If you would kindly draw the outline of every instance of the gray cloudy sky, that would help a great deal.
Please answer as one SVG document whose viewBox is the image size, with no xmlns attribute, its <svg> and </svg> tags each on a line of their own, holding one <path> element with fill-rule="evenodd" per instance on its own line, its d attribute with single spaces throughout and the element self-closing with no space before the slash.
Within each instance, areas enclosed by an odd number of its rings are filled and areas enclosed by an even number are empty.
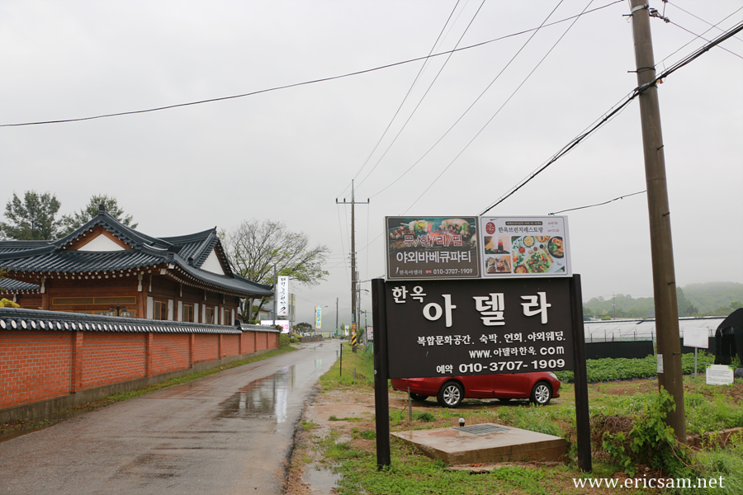
<svg viewBox="0 0 743 495">
<path fill-rule="evenodd" d="M 0 128 L 0 202 L 30 190 L 54 193 L 62 204 L 61 215 L 82 208 L 93 194 L 111 194 L 139 223 L 139 230 L 155 237 L 187 234 L 216 226 L 228 231 L 250 218 L 279 220 L 332 249 L 327 282 L 309 289 L 296 286 L 298 321 L 312 321 L 314 304 L 326 305 L 323 329 L 334 327 L 336 298 L 340 298 L 340 322 L 350 324 L 350 207 L 336 205 L 336 200 L 350 199 L 350 182 L 356 178 L 356 198 L 372 202 L 357 208 L 357 247 L 362 281 L 384 275 L 383 218 L 388 215 L 477 215 L 607 112 L 637 85 L 628 2 L 574 0 L 513 2 L 449 1 L 83 1 L 1 0 L 0 5 L 0 124 L 76 118 L 151 108 L 251 92 L 360 71 L 487 41 L 525 31 L 529 32 L 429 61 L 414 86 L 422 60 L 360 75 L 217 102 L 150 113 L 69 123 Z M 739 255 L 743 241 L 743 35 L 712 50 L 666 79 L 659 88 L 678 286 L 711 281 L 743 282 Z M 636 100 L 606 126 L 489 214 L 494 215 L 539 215 L 599 203 L 645 189 L 639 111 Z M 603 206 L 568 213 L 574 272 L 582 274 L 584 299 L 621 293 L 636 297 L 653 296 L 646 197 L 643 193 Z M 741 0 L 649 2 L 673 22 L 651 21 L 657 68 L 666 68 L 704 44 L 695 35 L 710 39 L 722 33 L 703 21 L 728 29 L 743 20 Z M 606 5 L 599 11 L 534 32 L 528 30 Z M 364 309 L 370 309 L 369 293 L 363 293 Z"/>
</svg>

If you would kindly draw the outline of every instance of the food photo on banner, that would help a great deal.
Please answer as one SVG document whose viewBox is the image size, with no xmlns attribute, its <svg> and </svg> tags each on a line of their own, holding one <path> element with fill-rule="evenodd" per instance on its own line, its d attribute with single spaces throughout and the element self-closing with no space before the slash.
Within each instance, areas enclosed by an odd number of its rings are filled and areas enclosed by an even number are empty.
<svg viewBox="0 0 743 495">
<path fill-rule="evenodd" d="M 568 247 L 567 219 L 563 217 L 390 217 L 386 217 L 388 275 L 385 288 L 389 367 L 390 378 L 431 377 L 569 370 L 574 366 L 572 339 L 571 296 L 569 279 L 572 275 Z"/>
<path fill-rule="evenodd" d="M 566 217 L 551 216 L 547 217 L 480 217 L 479 230 L 482 237 L 480 244 L 483 276 L 496 278 L 542 276 L 571 276 L 571 269 L 567 246 L 568 242 Z"/>
<path fill-rule="evenodd" d="M 386 250 L 388 279 L 411 280 L 461 278 L 480 278 L 480 269 L 478 244 L 478 218 L 471 216 L 449 216 L 445 217 L 385 217 L 385 225 L 387 240 L 385 244 Z"/>
</svg>

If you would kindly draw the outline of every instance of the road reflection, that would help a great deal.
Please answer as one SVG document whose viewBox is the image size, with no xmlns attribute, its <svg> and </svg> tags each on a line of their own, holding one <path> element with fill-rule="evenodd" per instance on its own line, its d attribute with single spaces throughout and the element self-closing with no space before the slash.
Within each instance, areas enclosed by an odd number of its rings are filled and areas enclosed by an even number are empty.
<svg viewBox="0 0 743 495">
<path fill-rule="evenodd" d="M 282 369 L 270 376 L 252 382 L 221 404 L 222 408 L 218 418 L 262 418 L 266 419 L 275 418 L 277 423 L 283 423 L 287 420 L 288 412 L 288 401 L 290 390 L 294 387 L 296 379 L 296 366 L 292 365 Z"/>
</svg>

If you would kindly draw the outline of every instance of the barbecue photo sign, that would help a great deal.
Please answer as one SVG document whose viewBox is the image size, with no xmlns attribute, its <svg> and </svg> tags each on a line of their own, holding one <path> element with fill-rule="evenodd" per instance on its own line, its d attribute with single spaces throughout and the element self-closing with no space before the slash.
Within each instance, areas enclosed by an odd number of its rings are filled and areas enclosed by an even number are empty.
<svg viewBox="0 0 743 495">
<path fill-rule="evenodd" d="M 480 270 L 479 251 L 477 247 L 478 237 L 478 218 L 470 216 L 449 216 L 445 217 L 386 217 L 385 222 L 387 266 L 388 280 L 458 279 L 467 278 L 479 278 L 481 274 Z"/>
</svg>

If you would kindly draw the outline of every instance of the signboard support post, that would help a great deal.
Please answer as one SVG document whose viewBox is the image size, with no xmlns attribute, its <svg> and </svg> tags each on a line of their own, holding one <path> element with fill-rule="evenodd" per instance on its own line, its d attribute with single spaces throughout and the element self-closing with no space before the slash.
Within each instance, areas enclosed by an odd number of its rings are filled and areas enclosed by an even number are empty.
<svg viewBox="0 0 743 495">
<path fill-rule="evenodd" d="M 576 429 L 578 465 L 582 472 L 592 472 L 592 467 L 590 437 L 590 420 L 587 378 L 584 329 L 583 317 L 581 284 L 580 275 L 574 274 L 570 280 L 572 329 L 573 337 L 574 367 L 574 381 L 576 412 Z"/>
<path fill-rule="evenodd" d="M 389 413 L 387 339 L 386 310 L 385 285 L 383 279 L 373 279 L 372 284 L 373 324 L 375 329 L 374 362 L 374 386 L 377 453 L 377 465 L 379 470 L 391 465 Z"/>
</svg>

